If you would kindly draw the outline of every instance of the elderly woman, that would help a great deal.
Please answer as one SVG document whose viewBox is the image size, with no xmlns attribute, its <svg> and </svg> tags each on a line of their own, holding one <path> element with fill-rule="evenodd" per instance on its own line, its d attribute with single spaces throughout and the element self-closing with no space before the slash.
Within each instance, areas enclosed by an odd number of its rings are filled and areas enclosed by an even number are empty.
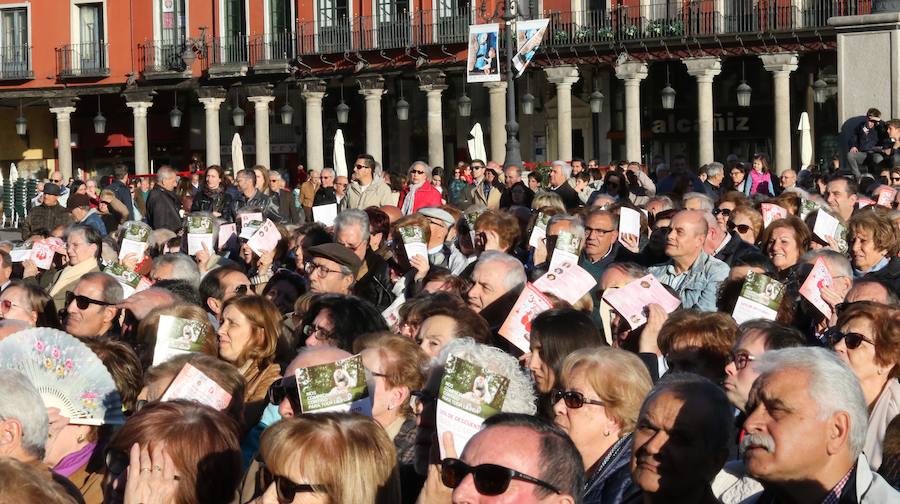
<svg viewBox="0 0 900 504">
<path fill-rule="evenodd" d="M 436 207 L 442 205 L 442 197 L 440 192 L 428 181 L 431 171 L 430 167 L 423 161 L 418 161 L 413 163 L 408 172 L 408 183 L 400 193 L 398 205 L 403 215 L 410 215 L 417 212 L 422 208 L 429 207 Z"/>
<path fill-rule="evenodd" d="M 643 400 L 652 387 L 651 377 L 642 361 L 631 352 L 612 347 L 577 349 L 565 359 L 561 368 L 559 388 L 553 391 L 555 423 L 571 437 L 581 455 L 586 471 L 586 481 L 582 497 L 584 504 L 616 504 L 625 502 L 640 492 L 631 479 L 630 467 L 632 436 Z"/>
<path fill-rule="evenodd" d="M 14 280 L 0 293 L 0 319 L 20 320 L 27 323 L 33 327 L 47 327 L 60 330 L 60 322 L 57 310 L 52 300 L 45 290 L 39 286 Z"/>
<path fill-rule="evenodd" d="M 397 452 L 399 466 L 410 466 L 414 463 L 415 449 L 415 419 L 410 404 L 410 392 L 421 389 L 425 381 L 424 371 L 429 357 L 409 338 L 388 333 L 381 333 L 365 340 L 361 352 L 363 363 L 374 384 L 374 391 L 372 401 L 372 416 L 384 429 L 393 442 Z"/>
<path fill-rule="evenodd" d="M 900 279 L 900 259 L 896 256 L 900 248 L 900 232 L 890 219 L 890 211 L 879 207 L 869 207 L 855 213 L 848 221 L 848 226 L 850 242 L 850 257 L 854 270 L 854 277 L 873 277 L 885 280 L 896 286 Z"/>
<path fill-rule="evenodd" d="M 900 308 L 872 302 L 863 301 L 849 304 L 839 315 L 836 326 L 837 330 L 831 333 L 831 339 L 835 350 L 841 359 L 847 363 L 859 380 L 869 411 L 869 421 L 863 450 L 873 470 L 878 470 L 882 461 L 882 448 L 887 425 L 900 411 L 900 365 Z"/>
<path fill-rule="evenodd" d="M 509 253 L 519 240 L 521 230 L 515 217 L 508 213 L 497 210 L 488 210 L 480 215 L 475 223 L 475 247 L 480 252 L 492 250 Z"/>
<path fill-rule="evenodd" d="M 234 501 L 242 472 L 236 423 L 225 414 L 198 403 L 180 400 L 149 404 L 130 418 L 112 440 L 106 451 L 107 473 L 104 488 L 105 502 L 163 502 L 177 504 L 225 503 Z"/>
<path fill-rule="evenodd" d="M 724 232 L 726 229 L 726 224 L 731 214 L 736 208 L 749 205 L 749 201 L 744 194 L 734 191 L 729 191 L 722 195 L 722 197 L 718 200 L 717 207 L 713 210 L 713 214 L 716 218 L 720 227 Z"/>
<path fill-rule="evenodd" d="M 448 343 L 458 338 L 469 337 L 482 344 L 490 344 L 492 340 L 492 333 L 486 320 L 469 307 L 464 305 L 459 307 L 444 305 L 428 309 L 423 313 L 424 317 L 418 325 L 418 330 L 415 335 L 415 340 L 429 358 L 436 358 Z"/>
<path fill-rule="evenodd" d="M 248 430 L 258 422 L 267 402 L 268 387 L 281 376 L 280 367 L 273 360 L 282 320 L 282 316 L 273 303 L 263 296 L 237 296 L 225 302 L 222 313 L 222 322 L 217 334 L 219 341 L 219 357 L 237 367 L 246 382 L 245 404 L 243 414 L 244 422 L 242 426 L 244 431 Z"/>
<path fill-rule="evenodd" d="M 742 240 L 752 245 L 757 245 L 758 240 L 763 227 L 764 220 L 760 212 L 749 206 L 740 206 L 732 210 L 730 217 L 727 219 L 726 226 L 727 231 L 736 233 Z"/>
<path fill-rule="evenodd" d="M 778 271 L 779 278 L 783 280 L 788 278 L 793 271 L 793 267 L 798 263 L 801 256 L 809 250 L 812 234 L 804 222 L 794 215 L 773 221 L 765 230 L 762 237 L 763 249 L 768 255 Z"/>
<path fill-rule="evenodd" d="M 721 383 L 725 376 L 724 369 L 731 350 L 737 338 L 738 326 L 730 315 L 719 312 L 700 312 L 693 310 L 681 310 L 675 312 L 667 318 L 660 328 L 657 340 L 659 351 L 665 357 L 671 372 L 683 371 L 692 372 L 708 378 L 715 383 Z"/>
<path fill-rule="evenodd" d="M 387 331 L 388 327 L 381 313 L 369 302 L 357 297 L 330 294 L 317 297 L 312 303 L 304 316 L 300 327 L 306 346 L 328 345 L 340 348 L 347 351 L 352 351 L 355 339 L 364 334 L 374 332 Z"/>
<path fill-rule="evenodd" d="M 373 420 L 367 417 L 337 413 L 322 413 L 285 419 L 268 428 L 262 435 L 260 453 L 264 466 L 262 471 L 266 492 L 253 504 L 299 503 L 303 502 L 330 503 L 391 504 L 400 502 L 400 490 L 395 450 L 385 431 Z"/>
<path fill-rule="evenodd" d="M 39 276 L 38 283 L 48 291 L 57 309 L 65 308 L 65 298 L 67 292 L 74 289 L 75 285 L 86 273 L 99 271 L 98 259 L 100 252 L 102 238 L 98 231 L 93 227 L 81 224 L 73 224 L 67 228 L 64 237 L 66 244 L 66 249 L 68 265 L 59 271 L 48 270 Z M 38 268 L 30 261 L 25 261 L 23 277 L 26 279 L 38 276 Z"/>
</svg>

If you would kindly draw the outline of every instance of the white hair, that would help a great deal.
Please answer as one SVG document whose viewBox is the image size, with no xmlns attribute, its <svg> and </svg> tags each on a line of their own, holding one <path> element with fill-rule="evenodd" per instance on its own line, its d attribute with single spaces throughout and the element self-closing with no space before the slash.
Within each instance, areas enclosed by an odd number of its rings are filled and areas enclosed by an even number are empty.
<svg viewBox="0 0 900 504">
<path fill-rule="evenodd" d="M 163 165 L 156 173 L 156 180 L 158 183 L 173 177 L 177 175 L 173 168 L 167 165 Z"/>
<path fill-rule="evenodd" d="M 801 347 L 768 351 L 762 354 L 755 362 L 755 368 L 760 374 L 760 378 L 788 370 L 799 370 L 808 373 L 807 391 L 818 407 L 818 418 L 823 419 L 841 411 L 846 412 L 850 418 L 849 447 L 855 460 L 861 452 L 866 438 L 868 417 L 867 406 L 858 379 L 850 368 L 832 350 L 816 347 Z"/>
<path fill-rule="evenodd" d="M 495 264 L 503 268 L 507 272 L 504 276 L 504 288 L 508 291 L 515 289 L 526 282 L 527 278 L 524 267 L 520 261 L 511 255 L 497 251 L 486 251 L 481 253 L 477 261 L 473 275 L 480 269 L 487 268 Z"/>
<path fill-rule="evenodd" d="M 853 272 L 851 264 L 847 256 L 831 249 L 819 249 L 806 252 L 801 258 L 801 262 L 812 264 L 821 256 L 826 263 L 831 273 L 835 277 L 846 277 L 853 280 Z"/>
<path fill-rule="evenodd" d="M 358 226 L 361 232 L 361 239 L 368 242 L 370 235 L 370 222 L 368 216 L 365 211 L 357 209 L 349 209 L 341 212 L 334 218 L 333 226 L 334 236 L 337 237 L 341 230 L 347 226 Z"/>
<path fill-rule="evenodd" d="M 711 178 L 724 174 L 724 164 L 717 162 L 712 162 L 707 165 L 706 169 L 707 173 L 707 176 Z"/>
<path fill-rule="evenodd" d="M 45 405 L 38 391 L 24 375 L 12 369 L 1 369 L 0 374 L 0 397 L 4 397 L 0 404 L 0 418 L 5 420 L 14 419 L 18 420 L 22 427 L 22 449 L 33 455 L 39 459 L 43 459 L 45 454 L 45 444 L 48 437 L 49 421 Z"/>
<path fill-rule="evenodd" d="M 571 165 L 566 162 L 562 160 L 557 160 L 552 162 L 551 166 L 561 166 L 561 167 L 566 178 L 569 178 L 571 175 L 572 169 Z"/>
<path fill-rule="evenodd" d="M 686 207 L 687 202 L 693 199 L 697 199 L 700 200 L 700 210 L 707 210 L 711 212 L 714 208 L 715 204 L 712 198 L 707 195 L 703 193 L 695 192 L 687 192 L 683 197 L 683 202 Z"/>
<path fill-rule="evenodd" d="M 663 204 L 663 208 L 659 211 L 674 209 L 675 207 L 674 201 L 668 196 L 656 196 L 651 198 L 650 198 L 645 206 L 646 207 L 655 202 L 660 202 Z"/>
<path fill-rule="evenodd" d="M 152 271 L 155 271 L 162 266 L 167 265 L 172 265 L 171 279 L 185 281 L 195 288 L 199 288 L 200 280 L 200 272 L 198 266 L 190 256 L 182 253 L 168 253 L 156 257 L 153 261 Z"/>
<path fill-rule="evenodd" d="M 323 168 L 321 172 L 321 175 L 326 175 L 324 174 L 329 173 L 333 176 L 334 176 L 336 172 L 335 171 L 333 168 L 327 167 L 325 168 Z"/>
<path fill-rule="evenodd" d="M 438 359 L 439 365 L 445 365 L 450 355 L 458 357 L 484 369 L 485 371 L 506 377 L 509 381 L 507 392 L 500 411 L 507 413 L 519 413 L 531 415 L 536 413 L 536 399 L 531 381 L 523 371 L 516 358 L 495 347 L 478 343 L 470 337 L 453 339 L 442 349 Z"/>
<path fill-rule="evenodd" d="M 423 172 L 424 170 L 426 175 L 430 175 L 432 170 L 430 166 L 424 161 L 419 160 L 412 163 L 407 171 L 407 173 L 417 166 L 423 166 Z"/>
<path fill-rule="evenodd" d="M 577 216 L 565 214 L 557 214 L 552 216 L 548 222 L 546 227 L 548 230 L 551 226 L 561 222 L 567 222 L 571 223 L 571 227 L 568 232 L 583 239 L 584 237 L 584 225 L 582 219 Z"/>
<path fill-rule="evenodd" d="M 719 234 L 726 234 L 726 232 L 720 230 L 718 223 L 715 216 L 710 212 L 704 212 L 703 215 L 708 227 L 707 234 L 711 230 L 717 230 L 716 233 Z"/>
</svg>

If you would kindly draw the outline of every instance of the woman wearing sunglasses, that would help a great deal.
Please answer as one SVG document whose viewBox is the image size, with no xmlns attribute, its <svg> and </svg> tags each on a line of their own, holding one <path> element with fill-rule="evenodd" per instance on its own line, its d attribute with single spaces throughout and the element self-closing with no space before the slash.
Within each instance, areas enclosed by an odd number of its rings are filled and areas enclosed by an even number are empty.
<svg viewBox="0 0 900 504">
<path fill-rule="evenodd" d="M 859 380 L 869 411 L 869 421 L 863 450 L 873 470 L 877 470 L 882 462 L 882 451 L 887 424 L 900 412 L 900 365 L 900 308 L 873 302 L 864 301 L 848 304 L 839 314 L 835 329 L 830 335 L 834 349 L 842 360 L 847 363 Z"/>
<path fill-rule="evenodd" d="M 237 425 L 230 417 L 208 406 L 185 400 L 150 403 L 129 419 L 108 445 L 105 452 L 106 472 L 104 483 L 104 504 L 120 504 L 124 502 L 163 502 L 173 504 L 216 504 L 234 502 L 242 473 Z"/>
<path fill-rule="evenodd" d="M 408 172 L 408 180 L 407 184 L 400 193 L 398 206 L 400 207 L 403 215 L 410 215 L 425 207 L 437 207 L 442 205 L 442 197 L 440 192 L 432 186 L 428 179 L 431 173 L 431 169 L 428 164 L 422 161 L 418 161 L 413 163 Z"/>
<path fill-rule="evenodd" d="M 749 206 L 737 206 L 731 213 L 730 218 L 727 219 L 726 228 L 728 232 L 736 233 L 739 238 L 752 245 L 757 245 L 760 234 L 762 230 L 764 221 L 761 213 Z"/>
<path fill-rule="evenodd" d="M 37 285 L 29 284 L 19 280 L 13 280 L 0 295 L 0 318 L 4 319 L 24 321 L 32 327 L 47 327 L 60 330 L 60 322 L 58 312 L 52 300 L 45 290 Z"/>
<path fill-rule="evenodd" d="M 621 349 L 604 347 L 576 350 L 563 361 L 558 387 L 553 392 L 555 423 L 570 436 L 580 453 L 586 470 L 583 502 L 587 504 L 619 504 L 633 497 L 641 491 L 631 480 L 630 464 L 632 448 L 632 435 L 643 400 L 652 388 L 652 381 L 646 367 L 635 354 Z"/>
<path fill-rule="evenodd" d="M 400 502 L 400 487 L 394 446 L 382 427 L 371 418 L 343 413 L 323 413 L 285 419 L 268 428 L 261 437 L 260 453 L 264 466 L 260 472 L 261 483 L 268 489 L 252 504 L 296 504 L 317 503 L 392 504 Z"/>
</svg>

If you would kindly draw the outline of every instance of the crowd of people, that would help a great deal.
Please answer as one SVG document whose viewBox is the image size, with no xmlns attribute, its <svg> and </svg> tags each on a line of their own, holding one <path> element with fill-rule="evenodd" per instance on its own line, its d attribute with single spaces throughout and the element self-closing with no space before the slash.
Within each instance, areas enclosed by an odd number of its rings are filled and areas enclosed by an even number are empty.
<svg viewBox="0 0 900 504">
<path fill-rule="evenodd" d="M 101 504 L 470 503 L 900 503 L 900 169 L 865 170 L 867 159 L 853 158 L 853 170 L 773 170 L 764 154 L 693 168 L 682 155 L 666 163 L 558 161 L 531 170 L 473 159 L 446 170 L 418 161 L 402 174 L 385 172 L 372 156 L 362 154 L 346 175 L 329 168 L 301 172 L 304 180 L 258 165 L 232 174 L 215 165 L 186 177 L 163 165 L 152 178 L 134 178 L 123 165 L 109 179 L 65 182 L 58 171 L 49 175 L 22 226 L 22 242 L 0 242 L 0 345 L 39 345 L 26 338 L 54 330 L 97 355 L 93 376 L 111 377 L 115 395 L 93 423 L 67 416 L 21 365 L 0 370 L 0 502 Z M 361 361 L 369 403 L 365 413 L 313 408 L 308 370 L 349 360 Z M 469 395 L 492 407 L 469 440 L 457 444 L 442 411 L 462 360 L 481 370 Z M 336 391 L 349 390 L 350 375 L 335 367 Z M 172 346 L 172 328 L 191 337 L 187 346 Z M 185 393 L 185 372 L 207 384 Z M 79 397 L 86 401 L 95 384 L 77 381 Z M 486 383 L 490 375 L 503 379 L 503 395 Z M 650 299 L 637 291 L 658 288 Z"/>
</svg>

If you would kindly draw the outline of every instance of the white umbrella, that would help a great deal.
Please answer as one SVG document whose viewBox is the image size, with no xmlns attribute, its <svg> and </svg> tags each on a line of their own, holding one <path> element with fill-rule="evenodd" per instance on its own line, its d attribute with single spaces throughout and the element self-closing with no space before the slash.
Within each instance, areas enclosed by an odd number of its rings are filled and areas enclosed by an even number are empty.
<svg viewBox="0 0 900 504">
<path fill-rule="evenodd" d="M 348 169 L 346 161 L 345 146 L 344 136 L 343 135 L 341 129 L 337 129 L 334 139 L 333 146 L 333 169 L 334 167 L 336 177 L 346 177 L 348 173 Z"/>
<path fill-rule="evenodd" d="M 77 168 L 76 177 L 77 180 L 84 180 L 83 172 L 81 168 Z"/>
<path fill-rule="evenodd" d="M 13 184 L 18 180 L 19 176 L 17 168 L 15 164 L 16 163 L 11 163 L 10 166 L 10 184 Z"/>
<path fill-rule="evenodd" d="M 231 146 L 232 166 L 234 175 L 236 176 L 238 172 L 244 169 L 244 163 L 241 136 L 237 133 L 235 133 L 232 140 Z"/>
<path fill-rule="evenodd" d="M 800 131 L 800 161 L 801 169 L 807 168 L 811 167 L 813 155 L 813 146 L 809 120 L 807 112 L 801 112 L 800 121 L 797 129 Z M 784 171 L 788 167 L 779 167 L 780 170 Z"/>
<path fill-rule="evenodd" d="M 488 158 L 486 152 L 484 142 L 484 137 L 482 129 L 479 123 L 475 123 L 475 124 L 470 132 L 471 139 L 467 140 L 468 149 L 472 160 L 478 159 L 486 162 Z"/>
</svg>

